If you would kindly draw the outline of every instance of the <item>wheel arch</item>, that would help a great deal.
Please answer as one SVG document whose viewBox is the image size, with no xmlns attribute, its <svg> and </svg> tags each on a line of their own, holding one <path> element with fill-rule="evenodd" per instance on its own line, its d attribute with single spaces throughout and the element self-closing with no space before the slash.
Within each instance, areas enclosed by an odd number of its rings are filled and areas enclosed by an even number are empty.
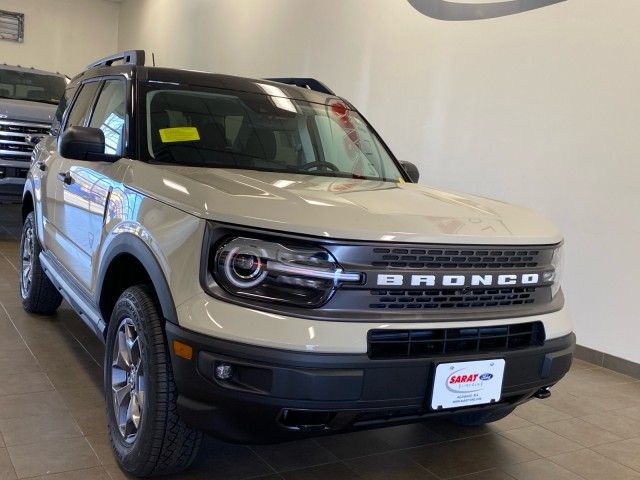
<svg viewBox="0 0 640 480">
<path fill-rule="evenodd" d="M 23 223 L 28 214 L 35 211 L 35 206 L 32 194 L 30 190 L 26 190 L 23 194 L 21 210 L 21 215 Z"/>
<path fill-rule="evenodd" d="M 36 194 L 32 189 L 30 182 L 28 179 L 23 192 L 21 208 L 21 218 L 23 225 L 29 213 L 34 213 L 34 226 L 36 233 L 36 235 L 41 245 L 44 245 L 44 228 L 42 224 L 41 206 L 36 203 Z"/>
<path fill-rule="evenodd" d="M 143 283 L 149 284 L 153 288 L 160 313 L 165 320 L 177 324 L 177 315 L 172 295 L 163 270 L 149 247 L 140 239 L 133 234 L 123 233 L 112 240 L 108 248 L 103 255 L 97 279 L 97 303 L 106 326 L 116 301 L 125 289 L 136 284 Z"/>
</svg>

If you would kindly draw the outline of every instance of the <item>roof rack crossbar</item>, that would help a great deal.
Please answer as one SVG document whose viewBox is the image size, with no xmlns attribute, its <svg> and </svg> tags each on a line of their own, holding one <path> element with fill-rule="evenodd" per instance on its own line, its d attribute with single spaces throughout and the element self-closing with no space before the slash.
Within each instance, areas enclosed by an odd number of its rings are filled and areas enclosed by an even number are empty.
<svg viewBox="0 0 640 480">
<path fill-rule="evenodd" d="M 130 50 L 117 53 L 111 56 L 105 57 L 90 64 L 85 68 L 89 69 L 104 66 L 111 66 L 115 62 L 121 61 L 125 64 L 140 66 L 144 66 L 145 62 L 145 54 L 144 50 Z"/>
<path fill-rule="evenodd" d="M 331 95 L 336 95 L 333 91 L 320 81 L 313 78 L 306 78 L 289 77 L 285 78 L 268 78 L 265 80 L 286 84 L 292 85 L 312 90 Z"/>
</svg>

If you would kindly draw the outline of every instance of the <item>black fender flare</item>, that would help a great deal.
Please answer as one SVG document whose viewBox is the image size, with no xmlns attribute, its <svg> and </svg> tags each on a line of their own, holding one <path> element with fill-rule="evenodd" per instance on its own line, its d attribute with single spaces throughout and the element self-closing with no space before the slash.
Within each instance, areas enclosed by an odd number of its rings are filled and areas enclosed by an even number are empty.
<svg viewBox="0 0 640 480">
<path fill-rule="evenodd" d="M 157 259 L 151 250 L 144 241 L 132 234 L 128 233 L 121 233 L 112 240 L 102 257 L 101 262 L 101 266 L 98 275 L 96 294 L 97 305 L 100 305 L 101 295 L 106 274 L 111 263 L 119 256 L 123 254 L 129 254 L 135 257 L 143 266 L 146 270 L 150 278 L 156 293 L 163 318 L 171 323 L 178 324 L 177 318 L 177 314 L 169 286 L 166 280 L 165 275 Z"/>
<path fill-rule="evenodd" d="M 41 245 L 44 245 L 44 223 L 41 204 L 38 202 L 32 180 L 28 176 L 26 180 L 21 199 L 21 212 L 22 222 L 26 216 L 25 211 L 26 205 L 25 200 L 30 197 L 34 215 L 34 219 L 36 231 L 36 235 Z"/>
</svg>

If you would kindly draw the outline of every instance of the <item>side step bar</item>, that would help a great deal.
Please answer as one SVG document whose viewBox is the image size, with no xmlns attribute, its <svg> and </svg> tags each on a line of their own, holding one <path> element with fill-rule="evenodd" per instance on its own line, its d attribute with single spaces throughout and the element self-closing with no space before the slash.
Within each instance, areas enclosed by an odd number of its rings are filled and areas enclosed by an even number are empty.
<svg viewBox="0 0 640 480">
<path fill-rule="evenodd" d="M 103 342 L 105 341 L 104 333 L 106 329 L 106 323 L 102 318 L 99 310 L 95 304 L 81 287 L 77 285 L 63 267 L 53 256 L 50 252 L 44 251 L 40 253 L 39 259 L 44 271 L 54 285 L 65 299 L 86 324 L 90 327 Z"/>
</svg>

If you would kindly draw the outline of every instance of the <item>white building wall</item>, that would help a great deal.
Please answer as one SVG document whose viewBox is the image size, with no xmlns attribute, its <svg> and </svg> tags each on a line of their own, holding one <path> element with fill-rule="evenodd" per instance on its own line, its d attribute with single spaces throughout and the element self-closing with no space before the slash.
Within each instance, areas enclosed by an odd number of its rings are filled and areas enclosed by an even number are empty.
<svg viewBox="0 0 640 480">
<path fill-rule="evenodd" d="M 0 9 L 17 12 L 25 13 L 25 28 L 24 43 L 19 43 L 0 40 L 0 63 L 16 64 L 51 71 L 55 71 L 72 76 L 80 71 L 91 61 L 105 56 L 117 50 L 118 36 L 118 23 L 119 3 L 103 0 L 0 0 Z"/>
</svg>

